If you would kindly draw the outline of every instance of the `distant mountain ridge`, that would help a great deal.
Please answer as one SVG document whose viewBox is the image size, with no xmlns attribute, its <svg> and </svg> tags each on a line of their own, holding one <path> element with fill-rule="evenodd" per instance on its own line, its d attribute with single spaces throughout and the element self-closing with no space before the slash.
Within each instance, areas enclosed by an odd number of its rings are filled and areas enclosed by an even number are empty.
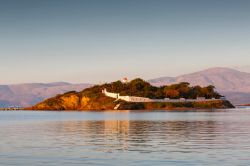
<svg viewBox="0 0 250 166">
<path fill-rule="evenodd" d="M 51 83 L 28 83 L 22 84 L 4 85 L 0 85 L 0 107 L 4 107 L 13 106 L 13 105 L 25 107 L 33 105 L 45 99 L 53 96 L 57 94 L 61 94 L 66 92 L 69 91 L 79 91 L 91 86 L 91 84 L 84 83 L 80 84 L 73 84 L 65 82 L 55 82 Z"/>
<path fill-rule="evenodd" d="M 188 82 L 192 85 L 199 85 L 201 86 L 214 85 L 220 93 L 224 95 L 234 104 L 243 104 L 250 103 L 250 73 L 238 71 L 230 68 L 225 68 L 217 67 L 201 71 L 183 75 L 176 77 L 162 77 L 154 79 L 148 81 L 153 85 L 158 86 L 182 82 Z M 49 98 L 58 94 L 62 94 L 68 91 L 80 91 L 93 85 L 87 83 L 77 84 L 73 84 L 65 82 L 54 82 L 52 83 L 33 83 L 6 85 L 0 85 L 0 107 L 6 107 L 15 105 L 19 106 L 26 107 L 33 105 L 47 98 Z"/>
<path fill-rule="evenodd" d="M 230 100 L 235 104 L 241 104 L 246 102 L 250 103 L 250 77 L 250 73 L 244 72 L 229 68 L 215 67 L 217 68 L 212 68 L 205 70 L 189 74 L 187 74 L 175 77 L 162 77 L 154 79 L 149 80 L 150 83 L 157 86 L 182 82 L 188 82 L 192 85 L 199 85 L 201 86 L 214 85 L 220 93 L 224 94 Z M 247 99 L 245 96 L 249 96 Z"/>
</svg>

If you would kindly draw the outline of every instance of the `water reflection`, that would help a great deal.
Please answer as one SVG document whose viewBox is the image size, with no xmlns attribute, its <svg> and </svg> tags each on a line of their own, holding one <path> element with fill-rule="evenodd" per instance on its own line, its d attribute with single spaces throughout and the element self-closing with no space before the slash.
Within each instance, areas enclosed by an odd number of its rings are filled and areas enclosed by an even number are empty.
<svg viewBox="0 0 250 166">
<path fill-rule="evenodd" d="M 133 150 L 152 152 L 160 149 L 163 151 L 171 151 L 170 147 L 164 150 L 164 146 L 184 146 L 193 144 L 207 146 L 204 148 L 211 148 L 211 146 L 222 142 L 226 135 L 221 135 L 222 131 L 220 130 L 227 130 L 227 127 L 231 127 L 224 124 L 218 123 L 214 121 L 140 121 L 118 120 L 108 120 L 104 121 L 67 121 L 51 123 L 47 123 L 39 127 L 43 132 L 48 138 L 52 136 L 58 140 L 73 146 L 87 146 L 93 148 L 93 150 L 97 150 L 107 152 Z M 181 147 L 183 151 L 183 147 Z"/>
<path fill-rule="evenodd" d="M 0 142 L 0 165 L 80 165 L 84 164 L 89 165 L 122 165 L 133 165 L 135 162 L 138 165 L 220 165 L 246 165 L 250 162 L 249 158 L 250 150 L 250 122 L 245 118 L 246 114 L 238 114 L 236 119 L 236 113 L 231 114 L 227 113 L 211 115 L 203 114 L 198 114 L 203 116 L 201 117 L 184 120 L 186 114 L 185 113 L 172 117 L 172 113 L 167 120 L 132 120 L 128 119 L 98 120 L 59 120 L 55 119 L 54 121 L 48 120 L 24 121 L 9 123 L 2 123 L 0 130 L 1 141 Z M 222 160 L 224 164 L 219 164 Z M 223 114 L 223 118 L 219 117 Z"/>
</svg>

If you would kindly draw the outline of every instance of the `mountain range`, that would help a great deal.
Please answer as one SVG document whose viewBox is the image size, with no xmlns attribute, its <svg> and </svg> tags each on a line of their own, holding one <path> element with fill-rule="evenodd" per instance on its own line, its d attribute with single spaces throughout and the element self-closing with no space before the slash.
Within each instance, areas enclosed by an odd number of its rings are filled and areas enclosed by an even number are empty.
<svg viewBox="0 0 250 166">
<path fill-rule="evenodd" d="M 244 72 L 229 68 L 224 68 L 218 67 L 216 68 L 212 68 L 205 70 L 189 74 L 187 74 L 175 77 L 162 77 L 154 79 L 148 80 L 152 85 L 158 86 L 182 82 L 188 82 L 192 85 L 198 85 L 202 86 L 213 85 L 217 88 L 216 90 L 227 97 L 233 104 L 243 104 L 250 103 L 250 73 Z M 55 95 L 64 93 L 68 91 L 80 91 L 88 87 L 92 86 L 92 84 L 85 83 L 79 84 L 74 84 L 63 82 L 56 82 L 52 83 L 32 83 L 9 85 L 0 85 L 0 107 L 6 107 L 15 105 L 25 107 L 33 105 L 47 98 L 53 97 Z"/>
<path fill-rule="evenodd" d="M 187 74 L 175 77 L 162 77 L 154 79 L 149 80 L 150 83 L 157 86 L 176 83 L 181 82 L 188 82 L 192 85 L 198 85 L 202 86 L 213 85 L 217 88 L 216 90 L 227 97 L 233 104 L 237 104 L 250 103 L 250 73 L 244 72 L 229 68 L 225 68 L 217 67 L 216 68 L 212 68 L 205 70 L 189 74 Z"/>
<path fill-rule="evenodd" d="M 0 109 L 1 107 L 5 107 L 14 106 L 12 105 L 18 106 L 25 107 L 33 105 L 47 98 L 54 96 L 54 95 L 64 93 L 68 91 L 79 91 L 86 88 L 91 86 L 91 84 L 84 84 L 86 83 L 80 84 L 74 84 L 63 82 L 55 82 L 53 83 L 27 83 L 23 84 L 5 85 L 0 85 Z"/>
</svg>

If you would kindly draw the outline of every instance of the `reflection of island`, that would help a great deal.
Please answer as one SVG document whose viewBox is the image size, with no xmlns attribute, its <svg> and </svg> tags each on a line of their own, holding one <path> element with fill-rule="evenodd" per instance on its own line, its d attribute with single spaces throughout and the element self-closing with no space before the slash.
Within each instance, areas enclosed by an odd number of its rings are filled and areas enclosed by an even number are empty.
<svg viewBox="0 0 250 166">
<path fill-rule="evenodd" d="M 226 129 L 222 127 L 215 121 L 140 121 L 118 120 L 107 120 L 103 121 L 75 121 L 61 122 L 53 123 L 53 127 L 48 125 L 48 130 L 59 137 L 64 137 L 69 138 L 66 143 L 76 146 L 81 146 L 88 147 L 88 149 L 94 148 L 95 150 L 109 152 L 118 151 L 141 150 L 148 152 L 152 151 L 156 148 L 162 151 L 171 151 L 175 146 L 190 147 L 192 143 L 196 144 L 213 144 L 222 143 L 224 135 L 218 135 L 221 131 Z M 52 131 L 53 128 L 57 130 Z"/>
<path fill-rule="evenodd" d="M 129 121 L 127 120 L 108 120 L 104 121 L 104 123 L 105 133 L 110 134 L 110 133 L 114 134 L 118 134 L 127 135 L 129 130 Z"/>
<path fill-rule="evenodd" d="M 108 121 L 104 121 L 104 141 L 109 148 L 119 150 L 128 150 L 128 146 L 129 130 L 129 124 L 130 124 L 128 120 L 106 120 Z M 115 143 L 115 144 L 112 143 L 116 142 Z"/>
<path fill-rule="evenodd" d="M 52 121 L 38 122 L 31 127 L 29 122 L 25 125 L 18 128 L 12 128 L 5 132 L 18 134 L 20 131 L 34 134 L 34 145 L 39 146 L 39 142 L 46 144 L 46 147 L 54 146 L 59 148 L 52 153 L 68 154 L 67 151 L 60 151 L 60 149 L 74 149 L 71 154 L 82 154 L 87 153 L 91 155 L 91 152 L 101 152 L 132 151 L 146 153 L 150 153 L 157 149 L 157 151 L 162 153 L 166 152 L 176 152 L 176 149 L 181 150 L 186 153 L 203 149 L 207 151 L 208 149 L 212 148 L 216 149 L 225 148 L 224 146 L 233 146 L 242 140 L 238 140 L 237 134 L 244 134 L 248 128 L 241 126 L 250 126 L 249 121 L 244 121 L 236 123 L 232 123 L 232 121 L 221 120 L 217 120 L 213 118 L 209 118 L 208 120 L 195 121 L 185 120 L 162 121 L 144 120 L 105 120 L 73 121 Z M 23 143 L 23 141 L 33 139 L 28 133 L 27 136 L 19 140 L 14 137 L 9 138 L 18 143 Z M 231 139 L 234 134 L 236 139 Z M 246 139 L 249 135 L 245 135 Z"/>
</svg>

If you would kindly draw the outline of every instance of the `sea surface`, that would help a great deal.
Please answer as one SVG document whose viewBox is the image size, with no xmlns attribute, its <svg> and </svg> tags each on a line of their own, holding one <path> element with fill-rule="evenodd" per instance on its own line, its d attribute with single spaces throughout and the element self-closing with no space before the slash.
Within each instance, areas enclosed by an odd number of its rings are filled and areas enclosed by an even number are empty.
<svg viewBox="0 0 250 166">
<path fill-rule="evenodd" d="M 49 166 L 94 165 L 111 166 L 115 165 L 122 166 L 132 165 L 149 166 L 163 165 L 178 166 L 250 166 L 250 107 L 243 107 L 234 109 L 209 112 L 200 112 L 189 110 L 185 112 L 147 111 L 138 111 L 76 112 L 38 111 L 0 111 L 0 166 Z"/>
</svg>

